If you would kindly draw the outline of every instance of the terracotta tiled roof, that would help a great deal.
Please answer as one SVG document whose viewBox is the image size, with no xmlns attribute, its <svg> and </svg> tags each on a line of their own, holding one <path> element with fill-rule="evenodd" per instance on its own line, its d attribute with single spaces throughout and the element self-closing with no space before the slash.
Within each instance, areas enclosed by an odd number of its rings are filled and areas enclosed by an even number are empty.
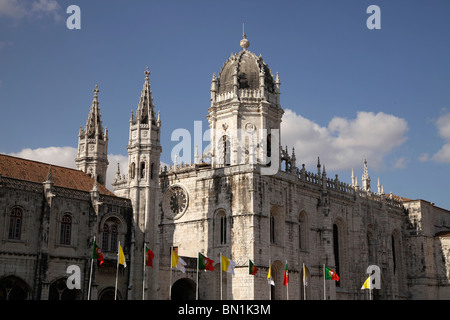
<svg viewBox="0 0 450 320">
<path fill-rule="evenodd" d="M 413 200 L 400 196 L 395 195 L 393 194 L 392 196 L 394 200 L 405 202 L 413 201 Z M 389 194 L 385 196 L 387 197 L 391 196 L 389 195 Z"/>
<path fill-rule="evenodd" d="M 437 232 L 435 235 L 435 236 L 440 237 L 450 237 L 450 231 L 440 231 L 441 232 Z"/>
<path fill-rule="evenodd" d="M 0 176 L 21 180 L 41 183 L 47 180 L 50 164 L 25 159 L 2 154 L 0 154 Z M 92 190 L 95 182 L 90 176 L 79 170 L 68 168 L 55 165 L 51 165 L 52 181 L 53 179 L 54 186 L 90 192 Z M 98 184 L 98 190 L 101 194 L 113 196 L 115 195 L 101 184 Z"/>
</svg>

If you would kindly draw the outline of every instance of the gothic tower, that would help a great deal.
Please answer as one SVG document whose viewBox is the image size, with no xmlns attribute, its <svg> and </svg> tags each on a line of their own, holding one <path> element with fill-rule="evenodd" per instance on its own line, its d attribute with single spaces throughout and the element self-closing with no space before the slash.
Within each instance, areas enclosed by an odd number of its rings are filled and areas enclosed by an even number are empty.
<svg viewBox="0 0 450 320">
<path fill-rule="evenodd" d="M 275 80 L 268 66 L 261 56 L 257 56 L 248 50 L 249 43 L 244 32 L 240 45 L 242 49 L 239 53 L 232 54 L 222 67 L 218 78 L 214 73 L 211 85 L 211 104 L 207 118 L 211 127 L 210 146 L 211 163 L 213 168 L 248 163 L 270 165 L 273 155 L 278 155 L 278 152 L 271 152 L 279 149 L 281 119 L 284 112 L 280 105 L 280 80 L 277 72 Z M 271 162 L 279 166 L 279 161 Z"/>
<path fill-rule="evenodd" d="M 142 299 L 144 289 L 145 299 L 156 299 L 158 279 L 157 228 L 158 228 L 157 215 L 160 197 L 159 178 L 159 171 L 160 157 L 162 150 L 160 143 L 160 119 L 155 117 L 154 105 L 149 80 L 150 71 L 146 68 L 145 75 L 145 80 L 135 116 L 131 111 L 128 149 L 128 175 L 121 178 L 119 170 L 113 184 L 116 195 L 130 199 L 133 207 L 133 219 L 130 260 L 135 262 L 129 266 L 134 269 L 130 271 L 129 299 Z M 143 269 L 144 245 L 154 252 L 155 256 L 154 268 L 150 270 Z M 143 287 L 143 277 L 145 277 L 145 283 Z"/>
<path fill-rule="evenodd" d="M 78 152 L 75 160 L 77 169 L 82 171 L 88 174 L 102 184 L 105 184 L 106 178 L 106 173 L 108 165 L 107 153 L 108 141 L 108 133 L 107 128 L 103 131 L 98 98 L 98 88 L 96 84 L 94 91 L 94 96 L 84 131 L 81 126 L 78 137 Z"/>
</svg>

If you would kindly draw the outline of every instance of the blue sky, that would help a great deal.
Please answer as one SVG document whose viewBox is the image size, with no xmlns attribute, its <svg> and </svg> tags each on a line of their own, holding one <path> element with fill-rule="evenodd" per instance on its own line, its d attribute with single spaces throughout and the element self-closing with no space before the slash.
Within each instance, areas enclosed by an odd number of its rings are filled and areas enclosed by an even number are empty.
<svg viewBox="0 0 450 320">
<path fill-rule="evenodd" d="M 450 12 L 450 2 L 446 0 L 416 1 L 394 0 L 242 1 L 142 1 L 109 1 L 0 0 L 0 152 L 73 167 L 79 127 L 85 125 L 92 99 L 94 85 L 98 84 L 103 125 L 109 129 L 110 173 L 115 171 L 115 161 L 126 161 L 130 111 L 136 110 L 147 66 L 151 72 L 150 80 L 156 109 L 161 111 L 163 156 L 162 161 L 170 163 L 170 151 L 179 142 L 171 140 L 171 132 L 180 127 L 193 132 L 194 121 L 202 121 L 206 131 L 212 73 L 217 73 L 231 53 L 239 52 L 243 21 L 250 44 L 249 50 L 262 56 L 274 74 L 279 71 L 281 82 L 281 103 L 286 112 L 282 125 L 282 145 L 295 146 L 298 166 L 305 162 L 308 171 L 315 171 L 318 155 L 331 177 L 338 173 L 340 180 L 349 182 L 352 167 L 361 185 L 363 159 L 367 158 L 374 191 L 379 177 L 385 191 L 413 199 L 423 199 L 450 210 Z M 81 8 L 81 30 L 68 30 L 66 8 L 73 3 Z M 368 6 L 373 4 L 381 8 L 381 30 L 369 30 L 366 25 Z"/>
</svg>

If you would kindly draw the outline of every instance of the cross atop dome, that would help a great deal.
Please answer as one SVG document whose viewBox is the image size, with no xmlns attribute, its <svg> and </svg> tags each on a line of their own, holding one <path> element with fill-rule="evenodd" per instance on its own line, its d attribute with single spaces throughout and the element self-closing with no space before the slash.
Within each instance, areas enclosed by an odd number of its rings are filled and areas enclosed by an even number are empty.
<svg viewBox="0 0 450 320">
<path fill-rule="evenodd" d="M 246 33 L 245 35 L 244 27 L 245 23 L 243 23 L 243 33 L 242 37 L 244 38 L 240 41 L 240 47 L 244 49 L 242 50 L 246 50 L 249 46 L 250 44 L 249 40 L 246 39 Z"/>
</svg>

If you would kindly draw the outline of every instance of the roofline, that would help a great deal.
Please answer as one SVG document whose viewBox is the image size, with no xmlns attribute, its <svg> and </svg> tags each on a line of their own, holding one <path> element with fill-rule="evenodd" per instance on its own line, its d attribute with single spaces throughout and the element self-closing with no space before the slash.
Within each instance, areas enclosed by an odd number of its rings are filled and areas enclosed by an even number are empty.
<svg viewBox="0 0 450 320">
<path fill-rule="evenodd" d="M 0 153 L 0 156 L 4 156 L 17 159 L 19 160 L 37 163 L 44 165 L 60 168 L 66 170 L 70 170 L 76 172 L 80 172 L 90 177 L 94 182 L 95 184 L 95 179 L 94 179 L 81 170 L 75 169 L 76 168 L 65 167 L 60 165 L 56 165 L 49 163 L 34 160 L 15 156 L 7 155 L 9 154 Z M 108 189 L 105 184 L 100 184 L 102 183 L 96 182 L 101 185 L 108 191 L 113 195 L 108 195 L 111 196 L 115 196 L 117 197 L 114 192 Z M 68 188 L 59 186 L 56 187 L 58 187 L 70 190 L 78 190 L 76 189 Z M 29 181 L 15 178 L 11 178 L 20 181 Z M 0 177 L 2 177 L 2 173 L 0 170 Z M 3 177 L 5 178 L 9 178 L 11 177 Z M 79 190 L 77 191 L 81 191 L 83 190 Z M 106 194 L 101 194 L 104 195 Z"/>
</svg>

